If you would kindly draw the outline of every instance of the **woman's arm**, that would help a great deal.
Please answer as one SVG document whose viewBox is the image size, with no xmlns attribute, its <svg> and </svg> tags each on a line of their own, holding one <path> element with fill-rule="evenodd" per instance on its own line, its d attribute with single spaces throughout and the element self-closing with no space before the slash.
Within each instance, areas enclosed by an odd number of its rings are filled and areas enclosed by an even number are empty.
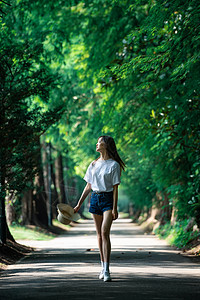
<svg viewBox="0 0 200 300">
<path fill-rule="evenodd" d="M 117 205 L 118 203 L 118 185 L 119 184 L 113 186 L 113 208 L 112 212 L 113 220 L 116 220 L 118 217 Z"/>
<path fill-rule="evenodd" d="M 84 189 L 82 194 L 77 204 L 74 208 L 74 211 L 75 213 L 78 212 L 78 211 L 80 208 L 82 204 L 90 192 L 91 190 L 91 184 L 89 183 L 88 182 Z"/>
</svg>

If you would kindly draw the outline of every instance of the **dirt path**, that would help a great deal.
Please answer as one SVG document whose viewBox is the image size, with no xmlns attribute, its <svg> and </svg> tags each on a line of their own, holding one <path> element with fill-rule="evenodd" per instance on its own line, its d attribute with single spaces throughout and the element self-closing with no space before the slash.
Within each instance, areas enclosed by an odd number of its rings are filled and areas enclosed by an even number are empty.
<svg viewBox="0 0 200 300">
<path fill-rule="evenodd" d="M 105 283 L 97 278 L 100 270 L 99 257 L 95 233 L 95 229 L 92 221 L 85 221 L 74 227 L 65 235 L 47 242 L 29 242 L 29 245 L 37 247 L 37 251 L 16 264 L 9 266 L 7 270 L 3 273 L 0 279 L 0 299 L 10 300 L 37 299 L 53 299 L 79 300 L 86 299 L 117 299 L 121 300 L 134 299 L 140 300 L 141 299 L 185 299 L 192 300 L 200 299 L 200 265 L 192 263 L 189 259 L 181 256 L 164 242 L 151 235 L 144 235 L 140 228 L 127 219 L 115 221 L 112 228 L 111 239 L 112 243 L 111 272 L 113 281 Z"/>
</svg>

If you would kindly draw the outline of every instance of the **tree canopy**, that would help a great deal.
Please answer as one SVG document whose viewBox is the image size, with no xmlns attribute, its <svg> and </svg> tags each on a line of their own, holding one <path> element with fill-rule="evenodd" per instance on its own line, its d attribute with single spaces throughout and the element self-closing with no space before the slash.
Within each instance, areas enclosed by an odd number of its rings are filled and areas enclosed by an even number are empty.
<svg viewBox="0 0 200 300">
<path fill-rule="evenodd" d="M 125 0 L 47 1 L 19 1 L 13 0 L 10 7 L 1 1 L 0 8 L 2 14 L 0 23 L 1 57 L 0 71 L 1 83 L 0 95 L 1 107 L 1 187 L 5 197 L 5 192 L 21 192 L 37 172 L 38 137 L 43 135 L 43 139 L 53 145 L 53 159 L 62 154 L 65 167 L 64 173 L 70 185 L 75 180 L 79 190 L 83 185 L 81 180 L 90 161 L 96 157 L 95 144 L 98 137 L 102 134 L 112 135 L 116 142 L 120 154 L 128 166 L 122 176 L 123 187 L 136 210 L 147 211 L 154 205 L 163 208 L 163 220 L 169 219 L 174 208 L 179 219 L 195 216 L 198 226 L 200 226 L 200 209 L 199 186 L 200 179 L 199 134 L 199 79 L 200 68 L 199 53 L 199 26 L 200 6 L 198 1 L 159 1 L 141 0 L 133 1 Z"/>
</svg>

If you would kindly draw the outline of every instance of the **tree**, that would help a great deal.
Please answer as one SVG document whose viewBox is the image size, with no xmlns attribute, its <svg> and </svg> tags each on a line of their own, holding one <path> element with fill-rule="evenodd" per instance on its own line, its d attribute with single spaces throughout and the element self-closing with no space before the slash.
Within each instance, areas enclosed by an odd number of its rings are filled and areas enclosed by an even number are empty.
<svg viewBox="0 0 200 300">
<path fill-rule="evenodd" d="M 34 101 L 34 96 L 47 100 L 49 96 L 50 89 L 56 87 L 57 83 L 50 69 L 40 59 L 42 48 L 29 47 L 27 41 L 16 38 L 15 29 L 11 30 L 11 24 L 7 25 L 4 19 L 5 23 L 1 23 L 1 31 L 0 35 L 1 45 L 1 56 L 0 71 L 1 81 L 0 96 L 1 116 L 0 120 L 1 138 L 1 145 L 0 150 L 1 164 L 0 168 L 1 178 L 1 213 L 3 217 L 2 230 L 2 242 L 5 242 L 5 199 L 6 193 L 20 192 L 25 188 L 28 182 L 30 182 L 38 170 L 35 160 L 38 154 L 38 138 L 51 124 L 59 119 L 63 109 L 63 106 L 58 105 L 48 111 L 46 111 Z"/>
<path fill-rule="evenodd" d="M 145 161 L 153 162 L 146 187 L 151 190 L 150 197 L 155 196 L 157 191 L 163 194 L 162 201 L 164 206 L 168 197 L 168 205 L 175 205 L 178 209 L 179 219 L 196 214 L 196 221 L 199 225 L 199 117 L 199 87 L 198 28 L 199 4 L 194 1 L 181 3 L 177 1 L 169 2 L 158 1 L 154 3 L 146 1 L 137 1 L 133 4 L 128 1 L 113 1 L 112 5 L 104 0 L 96 2 L 92 1 L 80 1 L 73 10 L 74 14 L 78 16 L 81 31 L 88 54 L 86 60 L 88 75 L 85 80 L 101 85 L 96 94 L 99 98 L 98 103 L 101 114 L 102 127 L 94 126 L 105 132 L 110 132 L 119 140 L 118 144 L 129 149 L 123 153 L 128 157 L 136 152 L 141 153 L 141 164 L 145 166 Z M 90 119 L 90 124 L 86 126 L 88 132 L 90 132 L 92 115 Z M 134 179 L 135 174 L 130 171 L 129 176 Z M 137 159 L 134 168 L 138 167 Z M 145 173 L 140 175 L 145 178 Z M 85 138 L 90 137 L 86 133 Z"/>
</svg>

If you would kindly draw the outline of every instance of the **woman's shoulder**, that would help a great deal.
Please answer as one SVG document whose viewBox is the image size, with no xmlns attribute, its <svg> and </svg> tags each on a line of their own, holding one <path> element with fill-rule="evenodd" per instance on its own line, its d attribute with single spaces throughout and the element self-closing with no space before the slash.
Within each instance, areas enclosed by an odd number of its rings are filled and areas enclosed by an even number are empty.
<svg viewBox="0 0 200 300">
<path fill-rule="evenodd" d="M 111 165 L 113 169 L 121 167 L 120 166 L 120 164 L 115 160 L 111 159 L 110 162 Z"/>
<path fill-rule="evenodd" d="M 90 166 L 94 166 L 98 160 L 99 159 L 97 159 L 93 160 L 90 164 Z"/>
</svg>

